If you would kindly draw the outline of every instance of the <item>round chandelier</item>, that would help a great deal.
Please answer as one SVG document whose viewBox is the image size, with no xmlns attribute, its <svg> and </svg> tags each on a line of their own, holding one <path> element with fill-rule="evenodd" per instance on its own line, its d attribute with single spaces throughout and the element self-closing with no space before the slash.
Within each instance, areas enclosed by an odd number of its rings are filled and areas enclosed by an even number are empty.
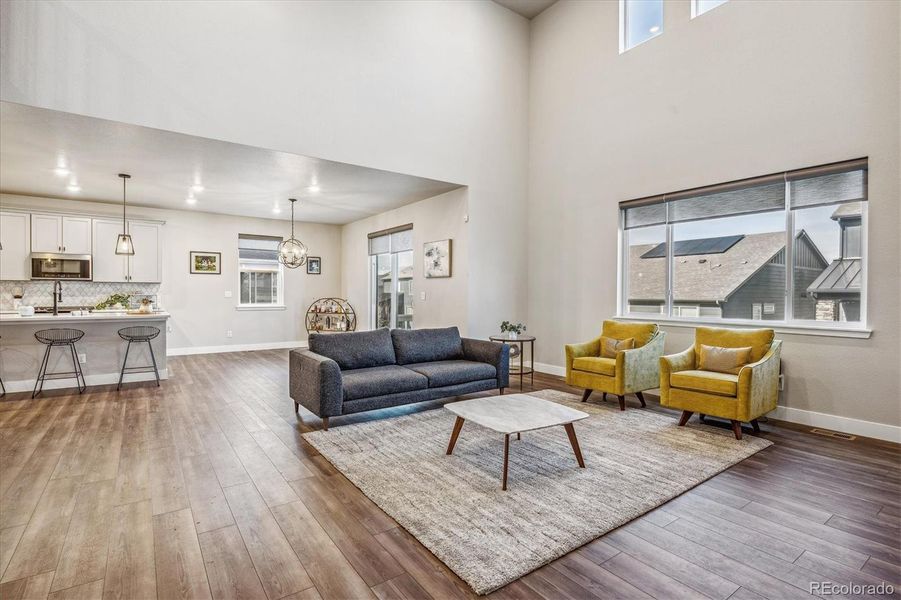
<svg viewBox="0 0 901 600">
<path fill-rule="evenodd" d="M 302 242 L 295 238 L 294 229 L 294 207 L 297 199 L 291 198 L 291 236 L 290 238 L 281 242 L 278 247 L 278 260 L 285 266 L 292 269 L 300 267 L 306 263 L 308 253 L 308 249 Z"/>
</svg>

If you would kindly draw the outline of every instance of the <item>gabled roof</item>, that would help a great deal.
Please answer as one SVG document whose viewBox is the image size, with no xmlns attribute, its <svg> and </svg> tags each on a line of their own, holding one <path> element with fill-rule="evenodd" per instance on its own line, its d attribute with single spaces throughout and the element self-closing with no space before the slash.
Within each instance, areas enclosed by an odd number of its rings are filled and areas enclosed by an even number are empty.
<svg viewBox="0 0 901 600">
<path fill-rule="evenodd" d="M 847 218 L 861 217 L 862 211 L 861 202 L 850 202 L 848 203 L 840 204 L 831 215 L 831 219 L 836 220 Z"/>
<path fill-rule="evenodd" d="M 862 261 L 858 258 L 838 259 L 833 261 L 817 278 L 807 289 L 808 293 L 816 296 L 829 295 L 844 295 L 849 294 L 860 295 L 862 287 Z"/>
</svg>

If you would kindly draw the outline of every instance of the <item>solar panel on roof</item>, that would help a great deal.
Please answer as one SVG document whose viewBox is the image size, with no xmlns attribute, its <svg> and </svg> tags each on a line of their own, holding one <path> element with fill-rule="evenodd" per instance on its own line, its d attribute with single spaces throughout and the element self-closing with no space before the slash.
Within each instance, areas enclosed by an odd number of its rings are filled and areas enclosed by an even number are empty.
<svg viewBox="0 0 901 600">
<path fill-rule="evenodd" d="M 733 246 L 744 238 L 744 235 L 733 235 L 713 238 L 706 238 L 691 240 L 683 240 L 674 242 L 674 256 L 687 256 L 709 254 L 718 254 L 726 252 Z M 665 243 L 661 243 L 642 255 L 641 258 L 660 258 L 665 257 Z"/>
</svg>

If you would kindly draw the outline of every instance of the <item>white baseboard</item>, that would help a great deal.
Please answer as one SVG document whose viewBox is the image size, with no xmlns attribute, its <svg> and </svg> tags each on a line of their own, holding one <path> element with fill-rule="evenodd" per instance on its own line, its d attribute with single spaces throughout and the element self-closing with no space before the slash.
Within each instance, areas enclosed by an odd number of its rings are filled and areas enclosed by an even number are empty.
<svg viewBox="0 0 901 600">
<path fill-rule="evenodd" d="M 92 386 L 117 384 L 119 379 L 119 372 L 102 374 L 86 375 L 85 382 L 88 387 Z M 3 382 L 8 393 L 19 392 L 30 392 L 34 389 L 36 380 L 20 380 L 16 381 Z M 43 386 L 44 390 L 76 388 L 75 378 L 67 379 L 46 380 Z M 151 373 L 142 373 L 126 374 L 123 383 L 129 383 L 145 381 L 153 381 L 156 377 Z M 160 380 L 168 379 L 168 369 L 164 368 L 159 371 Z"/>
<path fill-rule="evenodd" d="M 797 424 L 826 429 L 888 441 L 901 444 L 901 427 L 846 417 L 782 406 L 778 406 L 769 416 L 775 419 Z M 539 372 L 559 376 L 565 376 L 565 367 L 535 362 L 535 370 Z"/>
<path fill-rule="evenodd" d="M 901 444 L 901 427 L 892 425 L 867 421 L 846 417 L 782 406 L 778 406 L 775 410 L 767 415 L 775 419 L 793 423 L 826 429 L 888 441 Z"/>
<path fill-rule="evenodd" d="M 216 346 L 206 346 L 175 348 L 167 348 L 167 356 L 176 356 L 206 354 L 251 351 L 281 349 L 290 349 L 302 347 L 307 347 L 307 341 L 287 341 L 283 342 L 273 342 L 250 344 L 239 344 Z"/>
</svg>

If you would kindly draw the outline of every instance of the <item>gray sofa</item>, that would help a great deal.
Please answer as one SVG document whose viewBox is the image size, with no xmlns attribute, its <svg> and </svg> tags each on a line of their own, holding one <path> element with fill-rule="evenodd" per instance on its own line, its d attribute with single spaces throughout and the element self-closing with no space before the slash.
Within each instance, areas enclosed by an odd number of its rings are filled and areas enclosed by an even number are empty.
<svg viewBox="0 0 901 600">
<path fill-rule="evenodd" d="M 323 419 L 323 427 L 327 430 L 329 417 L 337 416 L 494 389 L 503 390 L 509 383 L 509 346 L 499 343 L 463 338 L 456 327 L 438 329 L 396 330 L 381 329 L 372 331 L 322 334 L 312 333 L 309 338 L 309 349 L 293 349 L 290 354 L 290 394 L 298 411 L 300 404 Z"/>
</svg>

